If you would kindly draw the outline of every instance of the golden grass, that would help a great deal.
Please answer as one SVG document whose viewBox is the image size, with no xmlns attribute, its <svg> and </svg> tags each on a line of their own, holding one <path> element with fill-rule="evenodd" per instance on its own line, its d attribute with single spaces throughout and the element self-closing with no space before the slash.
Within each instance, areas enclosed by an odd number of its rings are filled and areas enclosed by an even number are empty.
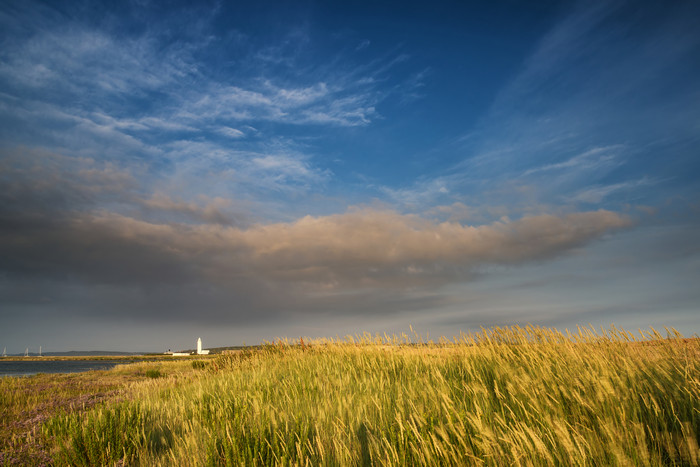
<svg viewBox="0 0 700 467">
<path fill-rule="evenodd" d="M 207 362 L 204 370 L 182 365 L 178 371 L 170 371 L 166 362 L 158 369 L 165 377 L 148 379 L 131 386 L 129 398 L 79 413 L 57 416 L 44 425 L 45 436 L 54 438 L 51 454 L 58 465 L 130 464 L 153 465 L 698 465 L 700 426 L 700 341 L 683 338 L 672 330 L 668 339 L 653 331 L 637 340 L 628 332 L 614 328 L 599 335 L 585 328 L 572 335 L 535 327 L 486 330 L 439 343 L 409 344 L 406 336 L 362 336 L 340 341 L 326 340 L 272 343 L 259 349 L 224 355 Z"/>
</svg>

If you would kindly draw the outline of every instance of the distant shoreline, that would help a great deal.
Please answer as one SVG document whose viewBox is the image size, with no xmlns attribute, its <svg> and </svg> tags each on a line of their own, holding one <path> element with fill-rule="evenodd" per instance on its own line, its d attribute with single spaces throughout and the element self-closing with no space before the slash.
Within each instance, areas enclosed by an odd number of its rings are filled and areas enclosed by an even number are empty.
<svg viewBox="0 0 700 467">
<path fill-rule="evenodd" d="M 175 357 L 165 354 L 145 354 L 143 355 L 61 355 L 37 356 L 12 356 L 0 357 L 0 361 L 61 361 L 98 360 L 109 360 L 132 361 L 142 361 L 146 360 L 150 361 L 159 360 L 171 360 Z M 207 356 L 197 355 L 190 355 L 192 356 L 177 357 L 178 359 L 196 357 L 200 358 Z"/>
</svg>

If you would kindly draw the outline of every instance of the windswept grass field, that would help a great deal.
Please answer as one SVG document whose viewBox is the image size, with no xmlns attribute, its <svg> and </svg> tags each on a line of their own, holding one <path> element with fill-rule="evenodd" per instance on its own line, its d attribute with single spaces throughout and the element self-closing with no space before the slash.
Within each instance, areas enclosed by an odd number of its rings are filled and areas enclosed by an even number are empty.
<svg viewBox="0 0 700 467">
<path fill-rule="evenodd" d="M 201 361 L 175 361 L 118 366 L 97 379 L 91 374 L 73 376 L 95 384 L 105 381 L 104 398 L 79 410 L 57 410 L 27 433 L 13 433 L 15 444 L 4 442 L 6 464 L 35 442 L 55 465 L 579 465 L 700 465 L 700 342 L 670 331 L 668 338 L 653 331 L 638 337 L 614 328 L 600 335 L 585 329 L 572 336 L 546 329 L 530 327 L 486 330 L 479 334 L 436 343 L 411 343 L 406 336 L 348 338 L 342 341 L 282 342 Z M 35 407 L 22 396 L 38 377 L 22 379 L 6 378 L 0 381 L 3 422 Z M 56 385 L 56 398 L 66 397 Z M 27 455 L 24 461 L 41 459 Z"/>
</svg>

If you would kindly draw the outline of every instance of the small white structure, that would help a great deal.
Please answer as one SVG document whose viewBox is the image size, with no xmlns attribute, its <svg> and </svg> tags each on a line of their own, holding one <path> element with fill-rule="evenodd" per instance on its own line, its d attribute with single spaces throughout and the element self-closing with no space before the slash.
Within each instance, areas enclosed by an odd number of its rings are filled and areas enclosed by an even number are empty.
<svg viewBox="0 0 700 467">
<path fill-rule="evenodd" d="M 184 352 L 172 352 L 169 350 L 164 353 L 173 356 L 178 356 L 201 355 L 206 355 L 210 354 L 210 350 L 206 349 L 202 349 L 202 342 L 201 338 L 198 338 L 197 341 L 196 353 L 194 352 L 190 353 Z"/>
<path fill-rule="evenodd" d="M 210 352 L 210 350 L 203 350 L 202 347 L 202 341 L 200 336 L 197 341 L 197 355 L 208 355 Z"/>
</svg>

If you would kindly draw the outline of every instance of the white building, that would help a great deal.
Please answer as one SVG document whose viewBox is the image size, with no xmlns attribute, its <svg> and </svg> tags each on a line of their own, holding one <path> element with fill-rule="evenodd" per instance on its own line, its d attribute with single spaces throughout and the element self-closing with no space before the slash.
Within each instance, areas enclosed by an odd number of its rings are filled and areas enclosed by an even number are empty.
<svg viewBox="0 0 700 467">
<path fill-rule="evenodd" d="M 197 338 L 197 344 L 196 353 L 178 352 L 171 352 L 169 349 L 165 354 L 173 356 L 187 356 L 195 354 L 198 355 L 206 355 L 210 354 L 210 350 L 206 349 L 202 349 L 202 342 L 201 338 Z"/>
</svg>

